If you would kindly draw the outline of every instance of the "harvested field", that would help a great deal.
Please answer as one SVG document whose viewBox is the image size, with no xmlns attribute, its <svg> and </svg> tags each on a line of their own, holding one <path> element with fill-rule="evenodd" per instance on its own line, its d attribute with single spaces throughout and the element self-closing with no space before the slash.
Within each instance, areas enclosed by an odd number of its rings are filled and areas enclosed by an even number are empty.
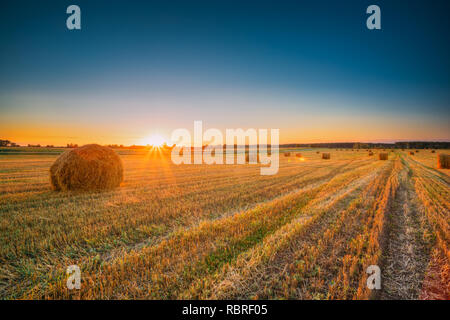
<svg viewBox="0 0 450 320">
<path fill-rule="evenodd" d="M 385 162 L 368 156 L 366 151 L 334 151 L 330 160 L 323 161 L 322 156 L 328 149 L 280 150 L 280 168 L 277 175 L 261 177 L 258 165 L 175 165 L 165 156 L 155 156 L 144 151 L 123 150 L 117 151 L 123 163 L 124 180 L 120 188 L 104 191 L 76 191 L 54 192 L 49 184 L 48 171 L 58 153 L 0 155 L 0 275 L 0 297 L 4 299 L 18 298 L 33 299 L 376 299 L 450 299 L 449 268 L 450 169 L 437 169 L 437 154 L 421 152 L 412 157 L 405 151 L 395 150 Z M 67 290 L 66 285 L 66 267 L 75 264 L 81 267 L 82 285 L 80 290 Z M 380 265 L 382 276 L 382 290 L 369 290 L 366 285 L 368 265 Z M 284 153 L 301 152 L 302 157 L 283 157 Z"/>
</svg>

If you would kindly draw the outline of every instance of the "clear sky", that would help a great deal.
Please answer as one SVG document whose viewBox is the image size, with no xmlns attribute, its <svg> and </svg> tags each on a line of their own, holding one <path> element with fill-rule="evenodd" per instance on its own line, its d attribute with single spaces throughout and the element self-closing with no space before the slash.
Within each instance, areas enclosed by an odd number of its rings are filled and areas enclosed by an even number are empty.
<svg viewBox="0 0 450 320">
<path fill-rule="evenodd" d="M 61 144 L 72 143 L 102 143 L 135 144 L 153 133 L 167 137 L 177 128 L 193 129 L 193 120 L 202 120 L 205 128 L 280 128 L 280 143 L 305 142 L 424 140 L 450 140 L 450 36 L 450 1 L 367 1 L 363 0 L 269 1 L 100 1 L 96 0 L 10 1 L 0 3 L 0 138 L 22 143 Z M 81 7 L 81 30 L 69 31 L 66 27 L 66 7 L 75 3 Z M 382 30 L 369 31 L 366 27 L 366 8 L 372 4 L 380 5 Z"/>
</svg>

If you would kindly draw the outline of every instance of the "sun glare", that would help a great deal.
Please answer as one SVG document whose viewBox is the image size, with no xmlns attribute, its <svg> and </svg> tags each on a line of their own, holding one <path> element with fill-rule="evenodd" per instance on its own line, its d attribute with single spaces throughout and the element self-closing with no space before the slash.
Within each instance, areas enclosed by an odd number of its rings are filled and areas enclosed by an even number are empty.
<svg viewBox="0 0 450 320">
<path fill-rule="evenodd" d="M 143 142 L 144 144 L 149 145 L 156 147 L 161 147 L 166 141 L 161 135 L 155 134 L 156 135 L 152 135 L 144 139 Z"/>
</svg>

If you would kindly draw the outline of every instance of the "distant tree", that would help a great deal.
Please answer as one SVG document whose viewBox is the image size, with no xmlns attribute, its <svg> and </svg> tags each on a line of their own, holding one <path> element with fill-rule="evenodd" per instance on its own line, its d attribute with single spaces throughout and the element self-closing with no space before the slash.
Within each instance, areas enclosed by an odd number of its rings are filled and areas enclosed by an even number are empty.
<svg viewBox="0 0 450 320">
<path fill-rule="evenodd" d="M 0 140 L 0 147 L 4 147 L 8 146 L 8 144 L 12 143 L 8 140 Z"/>
</svg>

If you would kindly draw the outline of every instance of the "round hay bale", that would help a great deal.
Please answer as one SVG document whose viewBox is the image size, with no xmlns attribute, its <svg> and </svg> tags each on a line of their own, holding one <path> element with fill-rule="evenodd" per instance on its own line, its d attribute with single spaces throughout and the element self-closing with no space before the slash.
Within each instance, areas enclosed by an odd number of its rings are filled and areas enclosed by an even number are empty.
<svg viewBox="0 0 450 320">
<path fill-rule="evenodd" d="M 442 169 L 450 169 L 450 155 L 444 154 L 438 154 L 437 160 L 438 160 L 437 164 L 437 168 Z"/>
<path fill-rule="evenodd" d="M 50 181 L 54 190 L 94 190 L 111 189 L 119 186 L 123 179 L 123 167 L 122 162 L 118 155 L 110 148 L 101 146 L 96 144 L 91 144 L 81 147 L 66 151 L 54 162 L 50 169 Z"/>
<path fill-rule="evenodd" d="M 330 159 L 330 153 L 322 153 L 322 159 Z"/>
<path fill-rule="evenodd" d="M 302 156 L 302 154 L 300 153 L 296 153 L 296 157 L 301 158 Z"/>
<path fill-rule="evenodd" d="M 252 159 L 253 160 L 251 163 L 250 160 L 250 154 L 246 154 L 245 160 L 247 164 L 248 163 L 254 164 L 255 163 L 254 160 Z M 258 152 L 256 155 L 256 163 L 259 163 L 260 161 L 260 156 Z"/>
<path fill-rule="evenodd" d="M 388 160 L 388 153 L 379 153 L 379 160 Z"/>
<path fill-rule="evenodd" d="M 369 151 L 369 154 L 367 155 L 372 156 L 374 155 L 372 151 Z"/>
<path fill-rule="evenodd" d="M 409 152 L 410 155 L 414 155 L 415 153 L 412 151 Z"/>
<path fill-rule="evenodd" d="M 290 152 L 285 152 L 284 155 L 286 157 L 290 157 Z"/>
</svg>

